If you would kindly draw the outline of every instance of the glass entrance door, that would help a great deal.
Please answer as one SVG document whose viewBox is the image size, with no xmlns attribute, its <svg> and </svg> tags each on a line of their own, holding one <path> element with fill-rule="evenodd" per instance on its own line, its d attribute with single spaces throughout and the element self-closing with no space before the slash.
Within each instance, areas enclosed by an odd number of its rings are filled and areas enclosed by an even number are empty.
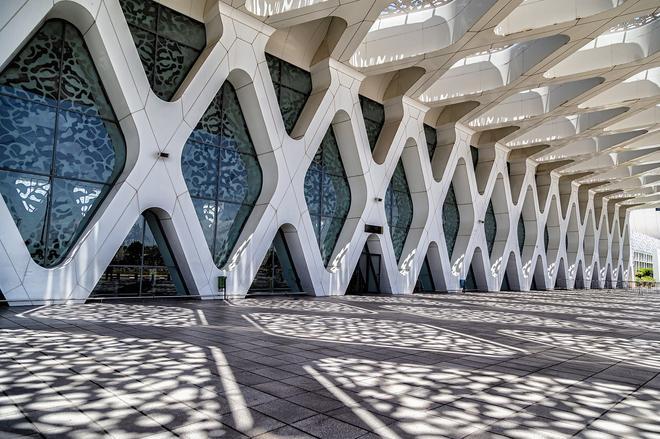
<svg viewBox="0 0 660 439">
<path fill-rule="evenodd" d="M 370 252 L 366 243 L 348 287 L 347 294 L 374 293 L 381 293 L 380 286 L 381 254 L 374 254 Z"/>
</svg>

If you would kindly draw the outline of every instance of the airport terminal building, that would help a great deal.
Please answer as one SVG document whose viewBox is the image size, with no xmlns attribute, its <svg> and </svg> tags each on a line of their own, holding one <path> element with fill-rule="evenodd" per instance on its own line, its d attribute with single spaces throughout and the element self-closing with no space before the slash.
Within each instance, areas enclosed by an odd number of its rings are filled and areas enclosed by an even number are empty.
<svg viewBox="0 0 660 439">
<path fill-rule="evenodd" d="M 506 0 L 307 0 L 11 0 L 0 3 L 0 297 L 11 305 L 62 303 L 121 297 L 198 296 L 202 298 L 242 297 L 252 294 L 297 293 L 325 296 L 356 292 L 408 294 L 418 291 L 516 291 L 618 287 L 633 279 L 628 220 L 630 210 L 660 206 L 660 7 L 655 0 L 578 0 Z"/>
</svg>

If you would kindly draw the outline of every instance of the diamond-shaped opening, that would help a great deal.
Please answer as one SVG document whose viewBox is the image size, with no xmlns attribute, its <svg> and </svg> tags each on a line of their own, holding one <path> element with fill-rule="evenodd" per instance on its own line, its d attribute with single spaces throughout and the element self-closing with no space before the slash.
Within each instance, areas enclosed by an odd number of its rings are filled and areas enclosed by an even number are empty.
<svg viewBox="0 0 660 439">
<path fill-rule="evenodd" d="M 609 249 L 609 235 L 606 227 L 601 227 L 599 231 L 599 236 L 598 253 L 600 265 L 602 268 L 606 265 L 608 257 Z"/>
<path fill-rule="evenodd" d="M 563 290 L 567 289 L 566 270 L 564 259 L 560 258 L 555 275 L 554 289 L 558 289 Z"/>
<path fill-rule="evenodd" d="M 335 249 L 338 240 L 351 206 L 351 190 L 348 177 L 345 170 L 339 145 L 332 124 L 328 129 L 306 173 L 304 187 L 305 198 L 324 265 L 328 266 Z"/>
<path fill-rule="evenodd" d="M 581 259 L 578 263 L 575 274 L 575 279 L 574 288 L 577 289 L 584 289 L 585 287 L 583 268 L 582 261 Z"/>
<path fill-rule="evenodd" d="M 590 210 L 587 216 L 586 223 L 584 229 L 585 230 L 583 243 L 584 241 L 584 255 L 585 265 L 587 265 L 587 269 L 593 265 L 594 259 L 594 255 L 596 243 L 595 238 L 596 230 L 594 221 L 593 210 Z"/>
<path fill-rule="evenodd" d="M 568 161 L 562 161 L 539 164 L 536 168 L 535 173 L 535 180 L 538 198 L 539 208 L 542 214 L 546 209 L 546 205 L 552 181 L 551 173 L 553 170 L 573 162 L 570 160 Z"/>
<path fill-rule="evenodd" d="M 537 248 L 537 236 L 538 232 L 536 208 L 534 198 L 534 194 L 532 186 L 528 186 L 523 203 L 517 229 L 518 242 L 523 270 L 529 270 L 532 264 L 532 260 Z"/>
<path fill-rule="evenodd" d="M 518 266 L 514 252 L 510 252 L 506 263 L 504 272 L 501 280 L 500 289 L 502 291 L 520 291 L 521 289 L 518 272 Z"/>
<path fill-rule="evenodd" d="M 578 191 L 578 202 L 580 209 L 580 215 L 582 223 L 586 222 L 586 216 L 588 209 L 590 189 L 591 190 L 608 183 L 606 182 L 600 182 L 588 184 L 586 183 L 580 184 Z"/>
<path fill-rule="evenodd" d="M 611 259 L 613 265 L 618 266 L 620 262 L 621 247 L 621 243 L 619 229 L 618 225 L 616 225 L 613 227 L 612 236 Z"/>
<path fill-rule="evenodd" d="M 475 135 L 472 139 L 471 152 L 473 156 L 473 162 L 475 166 L 475 172 L 478 190 L 480 194 L 483 194 L 492 170 L 496 156 L 495 144 L 512 133 L 519 129 L 519 127 L 510 126 L 489 130 L 483 131 Z"/>
<path fill-rule="evenodd" d="M 161 219 L 155 211 L 145 211 L 138 219 L 131 229 L 90 295 L 88 299 L 143 297 L 184 296 L 189 294 L 185 285 L 183 277 L 176 262 Z"/>
<path fill-rule="evenodd" d="M 182 154 L 182 167 L 183 175 L 210 251 L 216 265 L 220 268 L 226 264 L 250 215 L 254 208 L 261 193 L 263 177 L 260 162 L 240 105 L 236 91 L 231 83 L 226 81 L 207 109 L 188 139 Z"/>
<path fill-rule="evenodd" d="M 413 203 L 403 163 L 400 158 L 394 171 L 386 192 L 384 203 L 388 227 L 395 255 L 397 262 L 401 258 L 408 233 L 413 220 Z"/>
<path fill-rule="evenodd" d="M 445 174 L 446 168 L 455 145 L 456 137 L 456 123 L 479 106 L 479 102 L 473 101 L 469 101 L 432 109 L 426 113 L 425 120 L 425 126 L 434 127 L 437 136 L 436 145 L 433 149 L 434 153 L 430 155 L 432 168 L 434 179 L 439 183 Z"/>
<path fill-rule="evenodd" d="M 560 214 L 557 205 L 558 204 L 555 196 L 553 196 L 551 200 L 545 227 L 546 233 L 545 239 L 544 237 L 547 260 L 549 267 L 556 263 L 562 241 L 560 222 Z"/>
<path fill-rule="evenodd" d="M 558 185 L 559 199 L 561 207 L 562 218 L 567 218 L 568 212 L 568 208 L 570 204 L 573 186 L 574 181 L 591 174 L 589 173 L 576 173 L 578 174 L 562 175 L 560 176 Z"/>
<path fill-rule="evenodd" d="M 566 239 L 567 249 L 566 249 L 569 267 L 569 272 L 571 267 L 577 262 L 579 247 L 579 226 L 580 226 L 578 217 L 576 203 L 570 210 L 570 217 L 567 226 Z"/>
<path fill-rule="evenodd" d="M 507 170 L 509 183 L 514 204 L 518 204 L 520 195 L 527 171 L 527 159 L 533 155 L 538 153 L 545 149 L 547 145 L 539 145 L 534 147 L 511 150 L 508 155 L 507 160 Z"/>
<path fill-rule="evenodd" d="M 448 254 L 454 276 L 460 273 L 460 265 L 464 263 L 464 256 L 471 237 L 474 226 L 474 209 L 467 174 L 467 166 L 464 159 L 460 158 L 454 171 L 454 175 L 443 206 L 443 229 L 447 246 Z"/>
<path fill-rule="evenodd" d="M 266 59 L 271 78 L 286 131 L 289 135 L 292 133 L 312 92 L 312 76 L 308 71 L 285 61 L 273 55 L 266 53 Z"/>
<path fill-rule="evenodd" d="M 484 269 L 485 261 L 481 249 L 477 247 L 474 251 L 471 262 L 465 275 L 465 291 L 488 291 L 488 284 L 486 274 Z"/>
<path fill-rule="evenodd" d="M 178 12 L 152 0 L 120 0 L 121 6 L 148 80 L 154 93 L 163 100 L 169 101 L 180 96 L 179 90 L 193 68 L 207 43 L 206 28 L 204 23 Z"/>
<path fill-rule="evenodd" d="M 298 293 L 303 291 L 303 282 L 299 276 L 296 267 L 296 262 L 301 263 L 294 258 L 294 254 L 298 255 L 299 260 L 302 254 L 295 229 L 290 225 L 285 225 L 280 228 L 275 235 L 271 245 L 267 251 L 261 264 L 250 287 L 247 295 L 251 296 L 267 294 L 277 294 Z"/>
<path fill-rule="evenodd" d="M 402 101 L 399 96 L 382 103 L 360 93 L 359 98 L 361 110 L 365 126 L 368 142 L 374 161 L 379 164 L 383 164 L 387 157 L 389 150 L 392 145 L 403 115 Z M 368 84 L 363 82 L 361 89 L 366 89 Z"/>
<path fill-rule="evenodd" d="M 504 177 L 499 173 L 484 218 L 484 228 L 489 251 L 489 258 L 492 265 L 501 260 L 508 240 L 510 228 L 509 205 L 506 196 Z"/>
<path fill-rule="evenodd" d="M 6 66 L 0 75 L 0 141 L 3 145 L 0 157 L 0 191 L 33 260 L 43 267 L 51 268 L 64 261 L 90 222 L 124 168 L 126 155 L 125 141 L 116 116 L 82 34 L 71 24 L 63 20 L 53 19 L 45 22 Z"/>
</svg>

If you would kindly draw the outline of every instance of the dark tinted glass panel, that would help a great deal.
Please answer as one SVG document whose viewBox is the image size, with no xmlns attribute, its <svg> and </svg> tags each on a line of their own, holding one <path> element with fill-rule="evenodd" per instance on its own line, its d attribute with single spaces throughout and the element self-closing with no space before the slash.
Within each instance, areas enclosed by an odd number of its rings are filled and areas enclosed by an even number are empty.
<svg viewBox="0 0 660 439">
<path fill-rule="evenodd" d="M 450 186 L 443 205 L 443 209 L 442 213 L 443 217 L 443 227 L 449 258 L 451 260 L 460 225 L 460 215 L 454 190 L 453 183 Z"/>
<path fill-rule="evenodd" d="M 473 166 L 474 169 L 476 169 L 478 163 L 479 155 L 478 150 L 476 147 L 472 146 L 470 146 L 470 150 Z"/>
<path fill-rule="evenodd" d="M 404 168 L 400 159 L 394 172 L 386 193 L 385 202 L 385 208 L 392 241 L 397 261 L 401 256 L 406 238 L 412 221 L 413 209 L 413 205 L 409 190 Z"/>
<path fill-rule="evenodd" d="M 429 159 L 432 160 L 435 150 L 437 146 L 437 130 L 432 127 L 428 125 L 424 124 L 424 130 L 426 142 L 427 152 L 428 150 Z"/>
<path fill-rule="evenodd" d="M 262 182 L 262 174 L 255 150 L 246 125 L 235 90 L 231 84 L 226 82 L 211 103 L 187 141 L 182 156 L 182 168 L 185 180 L 208 244 L 216 264 L 220 267 L 226 263 L 261 192 Z"/>
<path fill-rule="evenodd" d="M 280 109 L 287 133 L 291 133 L 312 91 L 312 87 L 311 74 L 305 70 L 284 61 L 270 54 L 266 54 L 267 63 L 274 86 Z"/>
<path fill-rule="evenodd" d="M 508 275 L 506 271 L 505 271 L 501 286 L 501 291 L 511 291 L 510 282 L 509 284 Z"/>
<path fill-rule="evenodd" d="M 546 256 L 547 254 L 549 242 L 549 234 L 547 226 L 547 224 L 544 229 L 544 245 L 546 252 Z"/>
<path fill-rule="evenodd" d="M 521 216 L 519 219 L 517 227 L 517 231 L 519 250 L 522 256 L 522 254 L 525 242 L 525 228 L 524 221 L 521 214 Z"/>
<path fill-rule="evenodd" d="M 385 116 L 384 106 L 382 104 L 360 95 L 359 98 L 367 132 L 367 135 L 371 151 L 373 151 L 376 145 L 379 136 L 384 124 Z"/>
<path fill-rule="evenodd" d="M 305 196 L 315 229 L 316 238 L 319 245 L 322 257 L 325 265 L 329 263 L 340 233 L 350 208 L 351 198 L 350 187 L 343 166 L 338 146 L 332 127 L 330 127 L 326 133 L 308 171 L 305 178 Z"/>
<path fill-rule="evenodd" d="M 485 215 L 484 222 L 484 226 L 487 243 L 489 253 L 489 257 L 491 255 L 495 240 L 497 231 L 497 224 L 492 202 L 489 202 Z"/>
<path fill-rule="evenodd" d="M 468 272 L 465 279 L 465 290 L 471 290 L 473 291 L 478 289 L 477 284 L 472 265 L 470 265 Z"/>
<path fill-rule="evenodd" d="M 164 6 L 152 0 L 119 0 L 144 68 L 146 75 L 155 94 L 162 99 L 169 101 L 175 94 L 206 45 L 205 25 L 198 21 Z"/>
<path fill-rule="evenodd" d="M 14 58 L 0 75 L 0 190 L 34 261 L 45 267 L 52 267 L 63 261 L 125 165 L 125 144 L 119 125 L 82 36 L 76 28 L 62 20 L 48 20 Z"/>
<path fill-rule="evenodd" d="M 302 288 L 288 247 L 283 232 L 279 229 L 249 290 L 248 294 L 252 293 L 269 292 L 301 292 Z"/>
<path fill-rule="evenodd" d="M 166 296 L 188 295 L 181 276 L 156 215 L 146 211 L 134 225 L 91 294 L 90 298 Z"/>
<path fill-rule="evenodd" d="M 415 290 L 419 291 L 435 291 L 435 287 L 428 260 L 429 259 L 425 257 L 419 274 Z"/>
</svg>

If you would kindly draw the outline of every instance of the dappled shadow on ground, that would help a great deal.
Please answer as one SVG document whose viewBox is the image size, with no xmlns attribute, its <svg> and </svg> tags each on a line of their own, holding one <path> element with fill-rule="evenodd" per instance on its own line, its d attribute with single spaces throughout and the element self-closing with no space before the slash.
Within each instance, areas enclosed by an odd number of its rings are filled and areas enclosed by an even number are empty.
<svg viewBox="0 0 660 439">
<path fill-rule="evenodd" d="M 211 302 L 97 303 L 87 305 L 0 309 L 0 439 L 16 434 L 89 438 L 103 436 L 138 437 L 256 437 L 265 432 L 272 438 L 328 437 L 368 439 L 368 433 L 394 438 L 489 437 L 498 434 L 512 438 L 577 436 L 598 439 L 613 437 L 651 438 L 660 435 L 656 417 L 660 410 L 660 338 L 658 332 L 660 297 L 600 291 L 576 292 L 559 292 L 394 296 L 363 296 L 315 299 L 268 298 Z"/>
<path fill-rule="evenodd" d="M 131 304 L 121 303 L 94 303 L 90 304 L 58 305 L 40 307 L 22 314 L 27 317 L 39 319 L 49 319 L 71 321 L 84 321 L 100 323 L 115 323 L 119 324 L 164 327 L 177 327 L 198 325 L 198 319 L 193 309 L 177 306 L 167 306 L 147 305 L 135 303 Z"/>
<path fill-rule="evenodd" d="M 509 356 L 524 352 L 516 348 L 426 324 L 367 318 L 330 317 L 315 315 L 304 315 L 261 313 L 251 313 L 245 317 L 266 333 L 277 336 L 331 342 L 360 344 L 398 349 L 413 349 L 449 353 L 494 356 Z"/>
<path fill-rule="evenodd" d="M 582 381 L 570 376 L 562 377 L 548 369 L 547 374 L 524 375 L 498 370 L 474 370 L 459 366 L 432 366 L 384 361 L 373 361 L 345 357 L 317 360 L 312 367 L 321 381 L 334 393 L 347 399 L 355 415 L 384 437 L 463 437 L 471 434 L 488 436 L 495 433 L 518 438 L 571 436 L 615 405 L 617 409 L 633 411 L 640 416 L 647 416 L 657 407 L 660 390 L 652 389 L 634 393 L 635 386 L 609 383 L 605 380 L 594 379 Z M 638 430 L 633 426 L 634 416 L 631 412 L 626 426 L 619 426 L 618 432 L 635 432 L 641 437 L 650 437 L 657 428 L 649 422 Z"/>
<path fill-rule="evenodd" d="M 250 307 L 265 308 L 273 310 L 303 311 L 336 313 L 355 314 L 375 314 L 375 311 L 333 301 L 328 301 L 305 299 L 289 299 L 267 298 L 248 298 L 244 299 L 232 299 L 227 302 L 234 306 L 250 308 Z"/>
<path fill-rule="evenodd" d="M 549 332 L 518 330 L 501 330 L 497 333 L 537 343 L 541 343 L 585 353 L 597 355 L 621 361 L 629 362 L 637 365 L 660 369 L 660 340 L 652 340 L 636 338 L 630 339 L 599 335 Z"/>
<path fill-rule="evenodd" d="M 589 330 L 607 330 L 607 328 L 574 321 L 549 318 L 536 315 L 488 310 L 453 308 L 448 309 L 398 305 L 383 305 L 382 308 L 392 311 L 407 313 L 412 315 L 417 316 L 446 321 L 454 321 L 484 323 L 511 326 L 526 326 Z"/>
</svg>

